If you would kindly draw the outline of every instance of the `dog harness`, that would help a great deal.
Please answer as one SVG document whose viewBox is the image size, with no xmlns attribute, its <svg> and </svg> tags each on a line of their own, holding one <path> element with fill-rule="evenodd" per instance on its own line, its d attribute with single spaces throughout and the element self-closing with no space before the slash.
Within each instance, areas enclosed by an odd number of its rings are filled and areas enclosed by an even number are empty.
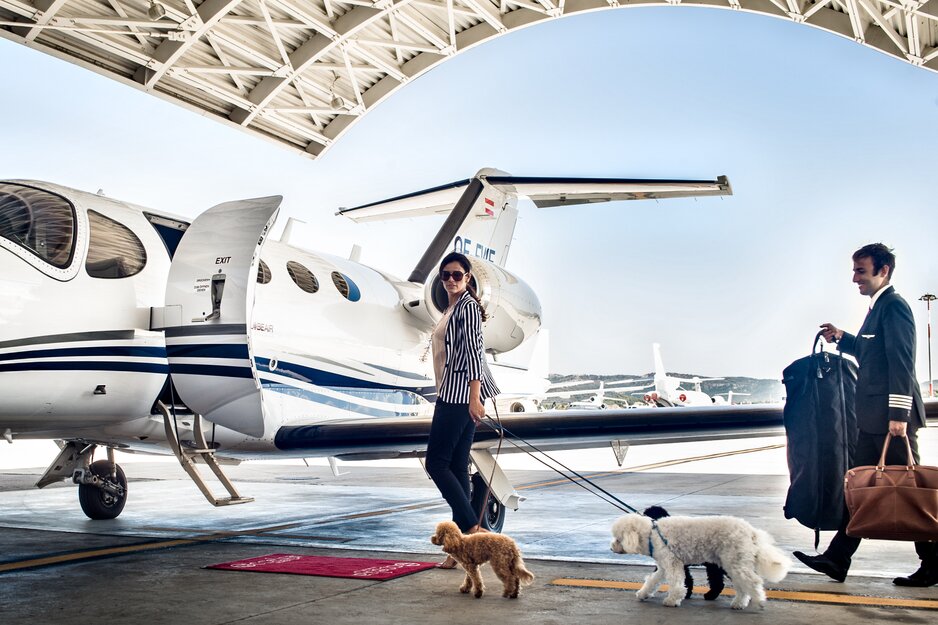
<svg viewBox="0 0 938 625">
<path fill-rule="evenodd" d="M 652 520 L 652 528 L 658 535 L 663 543 L 667 547 L 668 545 L 668 541 L 663 535 L 656 521 L 657 520 Z M 649 535 L 648 544 L 649 556 L 653 557 L 654 550 L 653 545 L 651 532 Z"/>
</svg>

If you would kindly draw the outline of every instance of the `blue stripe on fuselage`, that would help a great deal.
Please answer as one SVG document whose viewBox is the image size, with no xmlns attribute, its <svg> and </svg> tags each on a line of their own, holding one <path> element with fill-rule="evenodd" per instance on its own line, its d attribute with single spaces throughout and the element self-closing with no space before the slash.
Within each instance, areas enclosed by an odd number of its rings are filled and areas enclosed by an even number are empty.
<svg viewBox="0 0 938 625">
<path fill-rule="evenodd" d="M 399 410 L 375 408 L 316 392 L 262 378 L 261 381 L 264 388 L 271 391 L 284 394 L 304 400 L 352 412 L 357 415 L 380 417 L 387 417 L 410 416 L 417 413 L 415 399 L 411 393 L 403 390 L 391 391 L 376 397 L 364 398 L 376 401 L 382 401 L 403 406 L 412 406 L 413 410 Z M 360 389 L 338 388 L 330 388 L 329 390 L 345 393 L 360 392 Z"/>
<path fill-rule="evenodd" d="M 167 344 L 167 355 L 171 358 L 213 358 L 236 359 L 246 359 L 249 357 L 247 345 L 243 344 L 215 344 L 201 343 L 199 344 Z"/>
<path fill-rule="evenodd" d="M 329 387 L 398 390 L 404 390 L 413 392 L 423 396 L 435 395 L 436 391 L 435 386 L 423 387 L 413 387 L 378 383 L 312 368 L 288 362 L 279 359 L 274 373 L 291 377 L 318 386 Z M 258 357 L 254 359 L 258 367 L 263 367 L 269 371 L 270 359 Z"/>
<path fill-rule="evenodd" d="M 111 371 L 121 371 L 166 374 L 170 372 L 167 364 L 121 361 L 116 362 L 108 361 L 45 361 L 43 362 L 35 362 L 0 364 L 0 372 L 21 371 Z"/>
<path fill-rule="evenodd" d="M 0 361 L 27 359 L 54 358 L 96 356 L 166 358 L 166 350 L 160 347 L 114 346 L 96 346 L 94 347 L 66 348 L 57 348 L 21 351 L 0 354 Z"/>
</svg>

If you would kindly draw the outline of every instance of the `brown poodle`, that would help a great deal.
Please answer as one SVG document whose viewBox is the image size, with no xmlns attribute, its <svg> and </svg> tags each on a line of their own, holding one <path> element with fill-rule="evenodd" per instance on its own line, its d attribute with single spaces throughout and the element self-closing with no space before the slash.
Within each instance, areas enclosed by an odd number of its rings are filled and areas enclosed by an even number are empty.
<svg viewBox="0 0 938 625">
<path fill-rule="evenodd" d="M 474 596 L 479 599 L 483 594 L 484 586 L 479 567 L 488 561 L 493 570 L 504 585 L 503 597 L 517 598 L 521 585 L 529 585 L 534 579 L 533 574 L 525 568 L 520 551 L 515 542 L 508 536 L 492 533 L 479 533 L 464 535 L 452 521 L 446 521 L 438 524 L 436 532 L 430 539 L 433 544 L 442 546 L 444 552 L 452 556 L 466 571 L 466 577 L 460 588 L 460 592 L 467 593 L 474 588 Z"/>
</svg>

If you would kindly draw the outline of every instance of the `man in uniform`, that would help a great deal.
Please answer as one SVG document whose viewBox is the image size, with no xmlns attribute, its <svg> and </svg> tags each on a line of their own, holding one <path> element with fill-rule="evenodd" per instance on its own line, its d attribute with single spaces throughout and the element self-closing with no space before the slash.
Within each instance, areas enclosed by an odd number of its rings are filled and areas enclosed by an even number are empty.
<svg viewBox="0 0 938 625">
<path fill-rule="evenodd" d="M 885 459 L 887 464 L 906 465 L 908 455 L 903 437 L 908 437 L 915 461 L 919 462 L 916 430 L 925 425 L 925 414 L 919 386 L 914 373 L 915 349 L 915 328 L 910 307 L 889 283 L 895 271 L 895 257 L 891 250 L 881 243 L 865 245 L 853 254 L 853 282 L 858 285 L 860 294 L 871 297 L 869 312 L 857 335 L 849 334 L 829 323 L 821 324 L 823 336 L 829 342 L 838 342 L 841 351 L 855 356 L 859 364 L 855 403 L 859 430 L 853 466 L 878 465 L 887 432 L 894 435 Z M 823 554 L 812 557 L 796 550 L 794 554 L 803 564 L 840 582 L 844 581 L 861 539 L 848 536 L 845 531 L 849 518 L 845 512 L 843 524 Z M 892 583 L 902 586 L 926 587 L 938 584 L 938 542 L 915 542 L 916 551 L 921 560 L 921 567 L 909 576 L 895 578 Z"/>
</svg>

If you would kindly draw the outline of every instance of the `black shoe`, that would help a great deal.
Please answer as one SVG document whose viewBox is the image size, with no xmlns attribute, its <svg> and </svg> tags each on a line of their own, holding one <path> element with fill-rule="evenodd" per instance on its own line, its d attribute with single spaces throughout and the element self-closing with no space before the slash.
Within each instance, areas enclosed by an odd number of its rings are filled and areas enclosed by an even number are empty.
<svg viewBox="0 0 938 625">
<path fill-rule="evenodd" d="M 798 551 L 794 551 L 793 555 L 805 565 L 814 570 L 825 574 L 838 582 L 844 582 L 847 574 L 847 568 L 840 565 L 834 562 L 825 555 L 810 556 Z"/>
<path fill-rule="evenodd" d="M 938 567 L 932 566 L 928 566 L 923 563 L 917 571 L 906 577 L 898 577 L 893 580 L 894 584 L 899 586 L 918 587 L 928 587 L 938 584 Z"/>
</svg>

